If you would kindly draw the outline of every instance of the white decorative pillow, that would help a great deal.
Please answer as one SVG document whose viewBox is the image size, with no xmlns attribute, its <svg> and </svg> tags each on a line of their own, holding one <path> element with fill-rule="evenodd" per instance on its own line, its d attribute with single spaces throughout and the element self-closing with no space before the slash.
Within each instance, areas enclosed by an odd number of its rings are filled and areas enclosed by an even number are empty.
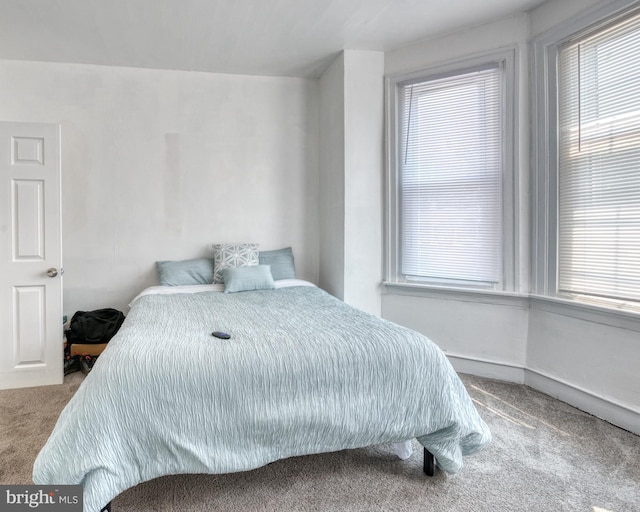
<svg viewBox="0 0 640 512">
<path fill-rule="evenodd" d="M 259 245 L 256 243 L 229 243 L 225 244 L 212 244 L 214 255 L 214 268 L 213 283 L 224 283 L 222 272 L 225 268 L 233 268 L 247 266 L 258 265 L 259 261 Z"/>
</svg>

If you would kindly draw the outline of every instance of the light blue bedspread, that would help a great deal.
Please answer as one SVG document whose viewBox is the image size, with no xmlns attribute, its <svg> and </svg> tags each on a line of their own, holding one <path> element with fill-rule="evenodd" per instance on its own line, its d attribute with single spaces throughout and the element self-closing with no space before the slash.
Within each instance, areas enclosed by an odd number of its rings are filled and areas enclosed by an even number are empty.
<svg viewBox="0 0 640 512">
<path fill-rule="evenodd" d="M 490 433 L 448 360 L 435 344 L 420 334 L 352 308 L 317 288 L 293 287 L 274 290 L 225 294 L 218 292 L 143 296 L 137 300 L 122 327 L 62 413 L 53 432 L 35 462 L 33 476 L 35 484 L 84 484 L 84 511 L 97 512 L 116 495 L 137 484 L 163 475 L 186 473 L 225 473 L 252 469 L 286 457 L 360 447 L 415 438 L 435 455 L 439 466 L 452 474 L 462 467 L 462 456 L 479 450 L 490 441 Z M 209 334 L 217 329 L 232 334 L 229 340 L 216 339 Z"/>
</svg>

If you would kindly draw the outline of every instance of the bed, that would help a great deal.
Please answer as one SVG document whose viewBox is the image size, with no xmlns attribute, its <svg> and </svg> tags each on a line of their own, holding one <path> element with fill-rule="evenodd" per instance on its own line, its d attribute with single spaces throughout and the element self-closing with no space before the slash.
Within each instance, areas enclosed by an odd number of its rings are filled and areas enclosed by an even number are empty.
<svg viewBox="0 0 640 512">
<path fill-rule="evenodd" d="M 136 296 L 126 320 L 64 410 L 34 464 L 33 479 L 36 484 L 83 484 L 85 512 L 99 512 L 123 491 L 144 481 L 171 474 L 226 473 L 250 470 L 284 458 L 418 439 L 444 472 L 455 473 L 463 467 L 463 457 L 478 451 L 490 442 L 491 435 L 443 352 L 425 336 L 351 307 L 308 282 L 297 279 L 281 279 L 270 289 L 224 293 L 224 285 L 154 286 Z M 213 330 L 229 333 L 229 340 L 212 337 Z"/>
</svg>

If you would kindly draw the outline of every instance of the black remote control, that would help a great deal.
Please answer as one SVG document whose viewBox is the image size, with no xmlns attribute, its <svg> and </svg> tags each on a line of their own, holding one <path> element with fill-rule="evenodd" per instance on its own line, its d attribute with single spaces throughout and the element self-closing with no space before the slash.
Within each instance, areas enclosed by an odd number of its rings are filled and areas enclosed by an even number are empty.
<svg viewBox="0 0 640 512">
<path fill-rule="evenodd" d="M 213 336 L 222 339 L 230 339 L 230 334 L 223 332 L 219 331 L 215 331 L 210 334 Z"/>
</svg>

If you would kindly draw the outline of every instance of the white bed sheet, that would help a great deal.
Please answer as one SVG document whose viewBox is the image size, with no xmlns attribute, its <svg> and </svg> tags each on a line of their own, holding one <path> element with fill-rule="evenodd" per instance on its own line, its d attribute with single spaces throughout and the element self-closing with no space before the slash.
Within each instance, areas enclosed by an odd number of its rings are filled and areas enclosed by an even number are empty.
<svg viewBox="0 0 640 512">
<path fill-rule="evenodd" d="M 163 294 L 197 293 L 213 291 L 224 292 L 224 284 L 219 284 L 188 285 L 178 286 L 152 286 L 145 289 L 138 294 L 134 298 L 129 304 L 129 308 L 140 298 L 146 295 Z M 316 285 L 308 281 L 300 279 L 284 279 L 274 281 L 276 289 L 299 286 L 303 286 L 316 287 Z"/>
</svg>

